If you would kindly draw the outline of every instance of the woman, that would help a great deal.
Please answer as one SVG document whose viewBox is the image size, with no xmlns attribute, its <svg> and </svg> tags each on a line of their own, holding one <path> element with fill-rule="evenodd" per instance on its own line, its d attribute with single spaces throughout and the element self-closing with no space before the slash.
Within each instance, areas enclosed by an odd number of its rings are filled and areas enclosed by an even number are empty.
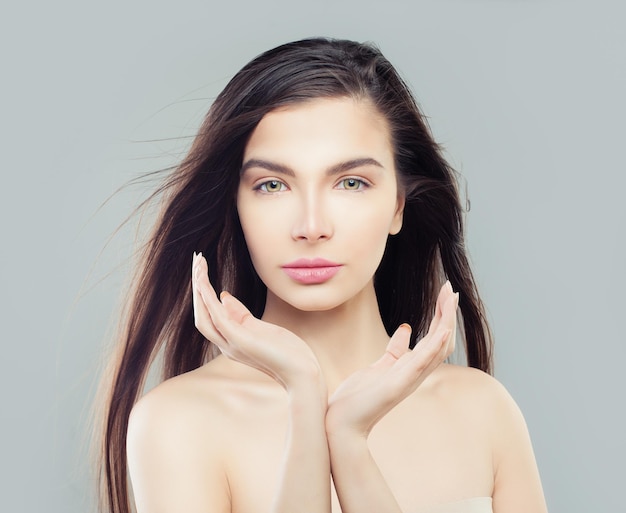
<svg viewBox="0 0 626 513">
<path fill-rule="evenodd" d="M 287 44 L 262 54 L 242 69 L 216 99 L 186 159 L 162 187 L 164 209 L 144 253 L 112 377 L 104 435 L 104 470 L 107 507 L 114 512 L 129 512 L 128 470 L 138 513 L 175 512 L 400 512 L 445 511 L 544 512 L 546 507 L 524 420 L 509 395 L 491 376 L 490 335 L 463 246 L 462 214 L 453 173 L 441 155 L 411 95 L 389 62 L 373 47 L 348 41 L 312 39 Z M 443 364 L 455 346 L 457 306 L 461 313 L 469 368 Z M 151 361 L 162 346 L 165 381 L 138 401 Z"/>
</svg>

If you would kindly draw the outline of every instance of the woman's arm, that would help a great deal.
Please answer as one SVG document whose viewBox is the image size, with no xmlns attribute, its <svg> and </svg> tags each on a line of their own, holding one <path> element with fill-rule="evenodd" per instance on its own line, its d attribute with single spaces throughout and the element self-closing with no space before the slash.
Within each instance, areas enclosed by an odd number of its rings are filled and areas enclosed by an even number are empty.
<svg viewBox="0 0 626 513">
<path fill-rule="evenodd" d="M 502 385 L 495 382 L 493 397 L 493 419 L 491 423 L 493 429 L 495 477 L 493 499 L 493 513 L 547 513 L 547 508 L 544 497 L 540 478 L 528 430 L 522 414 L 516 403 Z"/>
<path fill-rule="evenodd" d="M 450 286 L 446 283 L 440 294 L 437 305 L 437 312 L 427 336 L 421 340 L 413 351 L 409 351 L 410 328 L 406 325 L 399 328 L 390 340 L 385 355 L 373 365 L 354 374 L 339 387 L 331 399 L 326 419 L 332 475 L 343 513 L 401 513 L 399 506 L 371 454 L 367 444 L 367 438 L 374 425 L 395 406 L 414 391 L 423 381 L 454 350 L 454 333 L 458 295 L 453 293 Z"/>
<path fill-rule="evenodd" d="M 329 513 L 331 509 L 330 496 L 330 467 L 325 425 L 327 406 L 327 389 L 317 360 L 307 344 L 288 330 L 262 321 L 252 316 L 242 303 L 229 294 L 223 293 L 220 303 L 209 281 L 206 260 L 200 256 L 194 258 L 193 273 L 194 314 L 197 328 L 228 357 L 257 369 L 267 374 L 284 387 L 288 397 L 288 430 L 284 457 L 280 475 L 280 483 L 273 506 L 273 513 L 291 513 L 305 509 L 311 513 Z"/>
<path fill-rule="evenodd" d="M 131 413 L 127 435 L 128 466 L 137 513 L 229 513 L 231 509 L 228 484 L 224 471 L 225 457 L 221 441 L 224 427 L 220 425 L 220 410 L 209 416 L 213 421 L 207 424 L 204 412 L 213 405 L 200 404 L 196 399 L 193 390 L 178 381 L 170 381 L 160 385 L 143 397 L 134 407 Z"/>
<path fill-rule="evenodd" d="M 294 387 L 289 392 L 289 416 L 287 438 L 283 462 L 280 474 L 280 483 L 274 503 L 273 513 L 290 513 L 303 510 L 313 513 L 329 513 L 331 509 L 330 498 L 330 466 L 327 439 L 325 429 L 325 417 L 327 405 L 327 398 L 323 397 L 309 386 L 305 385 L 301 389 Z"/>
</svg>

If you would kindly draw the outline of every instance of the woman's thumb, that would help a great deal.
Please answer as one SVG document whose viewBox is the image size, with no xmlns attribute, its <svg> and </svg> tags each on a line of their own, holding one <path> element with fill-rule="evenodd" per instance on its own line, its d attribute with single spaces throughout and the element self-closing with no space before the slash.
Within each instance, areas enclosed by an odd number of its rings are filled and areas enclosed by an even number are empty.
<svg viewBox="0 0 626 513">
<path fill-rule="evenodd" d="M 410 324 L 402 323 L 392 336 L 386 348 L 386 352 L 392 355 L 396 359 L 400 358 L 405 353 L 408 351 L 412 330 Z"/>
</svg>

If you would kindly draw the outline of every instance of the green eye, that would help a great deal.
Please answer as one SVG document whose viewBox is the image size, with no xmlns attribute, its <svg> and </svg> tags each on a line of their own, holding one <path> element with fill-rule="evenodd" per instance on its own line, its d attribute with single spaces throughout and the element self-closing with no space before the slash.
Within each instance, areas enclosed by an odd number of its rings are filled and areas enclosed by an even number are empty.
<svg viewBox="0 0 626 513">
<path fill-rule="evenodd" d="M 270 193 L 279 192 L 285 190 L 285 185 L 281 182 L 277 180 L 271 180 L 258 185 L 257 189 L 263 192 Z"/>
<path fill-rule="evenodd" d="M 366 184 L 361 180 L 354 178 L 348 178 L 341 180 L 340 185 L 342 189 L 349 190 L 360 190 Z"/>
</svg>

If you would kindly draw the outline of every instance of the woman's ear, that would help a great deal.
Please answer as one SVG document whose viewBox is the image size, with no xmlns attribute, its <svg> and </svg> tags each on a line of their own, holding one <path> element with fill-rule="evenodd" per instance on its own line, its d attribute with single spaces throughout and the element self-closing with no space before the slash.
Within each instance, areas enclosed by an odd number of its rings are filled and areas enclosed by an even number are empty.
<svg viewBox="0 0 626 513">
<path fill-rule="evenodd" d="M 391 225 L 389 233 L 391 235 L 395 235 L 400 232 L 403 222 L 403 215 L 405 203 L 405 198 L 404 194 L 398 194 L 396 209 Z"/>
</svg>

